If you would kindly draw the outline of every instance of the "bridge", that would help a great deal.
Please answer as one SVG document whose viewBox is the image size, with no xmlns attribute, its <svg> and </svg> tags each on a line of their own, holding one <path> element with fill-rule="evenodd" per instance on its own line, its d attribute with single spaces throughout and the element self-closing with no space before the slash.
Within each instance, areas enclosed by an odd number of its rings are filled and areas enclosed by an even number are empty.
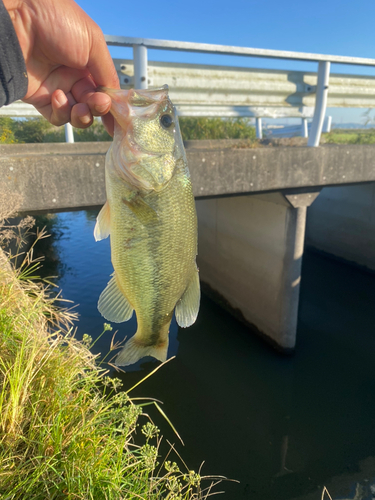
<svg viewBox="0 0 375 500">
<path fill-rule="evenodd" d="M 134 61 L 115 61 L 123 87 L 147 88 L 148 83 L 158 86 L 160 80 L 171 81 L 171 96 L 174 91 L 179 114 L 194 116 L 252 116 L 256 119 L 259 137 L 261 116 L 300 116 L 304 132 L 307 117 L 313 117 L 310 136 L 301 147 L 265 147 L 253 148 L 241 141 L 187 141 L 186 148 L 196 199 L 199 224 L 199 265 L 201 279 L 208 291 L 267 340 L 283 351 L 289 351 L 295 348 L 301 265 L 304 246 L 307 210 L 322 190 L 337 186 L 371 186 L 375 179 L 375 146 L 351 146 L 329 145 L 318 147 L 327 104 L 340 106 L 375 107 L 375 77 L 332 75 L 333 91 L 329 98 L 328 87 L 331 62 L 375 66 L 375 60 L 255 49 L 217 46 L 106 36 L 109 45 L 134 46 Z M 104 162 L 109 143 L 78 143 L 74 144 L 29 144 L 0 146 L 0 196 L 18 193 L 21 199 L 20 211 L 30 213 L 88 208 L 101 205 L 105 202 L 104 179 Z M 204 67 L 159 63 L 147 64 L 147 48 L 197 51 L 313 61 L 318 63 L 317 74 L 230 68 Z M 22 102 L 0 111 L 9 115 L 33 113 Z M 237 87 L 223 96 L 223 90 L 229 81 Z M 211 88 L 214 74 L 218 77 L 216 88 Z M 193 78 L 196 85 L 186 83 Z"/>
<path fill-rule="evenodd" d="M 306 211 L 316 198 L 323 187 L 365 185 L 375 181 L 375 146 L 355 146 L 329 145 L 318 148 L 296 147 L 278 147 L 246 148 L 243 141 L 187 141 L 185 145 L 194 188 L 199 222 L 199 265 L 201 279 L 207 291 L 222 299 L 228 308 L 278 348 L 287 351 L 294 349 L 296 336 L 299 290 L 305 234 Z M 110 143 L 76 143 L 72 144 L 25 144 L 0 146 L 0 196 L 5 197 L 12 193 L 20 194 L 20 212 L 31 213 L 89 208 L 102 205 L 105 201 L 104 165 L 106 152 Z"/>
</svg>

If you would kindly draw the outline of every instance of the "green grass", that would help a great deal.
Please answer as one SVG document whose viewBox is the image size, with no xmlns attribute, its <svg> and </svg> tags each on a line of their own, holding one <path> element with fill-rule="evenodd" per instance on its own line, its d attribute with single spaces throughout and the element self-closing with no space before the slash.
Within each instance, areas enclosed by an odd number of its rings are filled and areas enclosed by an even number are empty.
<svg viewBox="0 0 375 500">
<path fill-rule="evenodd" d="M 0 498 L 4 500 L 87 499 L 98 500 L 143 499 L 193 500 L 206 498 L 211 488 L 211 480 L 206 490 L 202 490 L 200 475 L 192 471 L 181 472 L 180 467 L 160 456 L 159 447 L 161 440 L 158 429 L 144 412 L 143 407 L 151 402 L 146 400 L 142 406 L 130 398 L 128 392 L 121 391 L 119 379 L 109 377 L 89 350 L 91 339 L 86 335 L 81 343 L 75 339 L 70 328 L 73 313 L 58 308 L 54 299 L 49 297 L 45 289 L 28 278 L 37 271 L 38 264 L 32 264 L 28 271 L 22 265 L 17 277 L 9 268 L 1 252 L 0 267 Z M 105 332 L 111 329 L 109 325 L 104 325 Z"/>
<path fill-rule="evenodd" d="M 341 144 L 375 144 L 375 129 L 346 129 L 334 129 L 329 133 L 323 134 L 322 136 L 324 143 Z"/>
</svg>

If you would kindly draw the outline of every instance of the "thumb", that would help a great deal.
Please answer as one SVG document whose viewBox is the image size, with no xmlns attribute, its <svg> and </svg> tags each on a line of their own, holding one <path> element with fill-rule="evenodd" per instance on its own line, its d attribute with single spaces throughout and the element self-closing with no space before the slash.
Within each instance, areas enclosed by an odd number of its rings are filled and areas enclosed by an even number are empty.
<svg viewBox="0 0 375 500">
<path fill-rule="evenodd" d="M 104 86 L 110 88 L 120 88 L 119 80 L 112 58 L 110 54 L 103 34 L 98 26 L 97 33 L 93 32 L 93 39 L 92 48 L 90 52 L 90 58 L 87 64 L 87 67 L 91 74 L 95 82 L 99 86 Z"/>
</svg>

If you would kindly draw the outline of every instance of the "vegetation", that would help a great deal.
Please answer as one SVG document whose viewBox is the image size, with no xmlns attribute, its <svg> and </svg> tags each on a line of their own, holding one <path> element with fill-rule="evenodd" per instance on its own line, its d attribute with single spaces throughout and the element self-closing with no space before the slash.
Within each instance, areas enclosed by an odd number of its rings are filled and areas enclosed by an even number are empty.
<svg viewBox="0 0 375 500">
<path fill-rule="evenodd" d="M 180 117 L 179 122 L 182 136 L 184 140 L 197 140 L 210 139 L 214 140 L 221 139 L 250 139 L 255 140 L 256 136 L 255 129 L 251 124 L 249 118 L 229 118 L 225 119 L 221 118 L 187 117 Z"/>
<path fill-rule="evenodd" d="M 260 141 L 256 139 L 255 129 L 248 118 L 225 118 L 181 117 L 179 121 L 183 140 L 224 139 L 240 139 L 247 140 L 246 147 L 253 146 L 257 143 L 263 146 L 266 140 Z M 17 120 L 6 117 L 0 117 L 0 143 L 25 143 L 48 142 L 65 142 L 65 133 L 63 127 L 55 127 L 42 118 L 36 118 Z M 333 129 L 330 133 L 322 134 L 322 143 L 345 144 L 375 144 L 375 129 Z M 87 129 L 74 129 L 75 142 L 81 142 L 111 141 L 111 137 L 106 132 L 100 120 L 95 120 L 93 125 Z"/>
<path fill-rule="evenodd" d="M 325 143 L 340 144 L 375 144 L 375 129 L 334 129 L 329 133 L 323 134 L 323 140 Z"/>
<path fill-rule="evenodd" d="M 228 119 L 214 118 L 191 118 L 183 117 L 179 119 L 182 136 L 184 140 L 201 139 L 255 139 L 255 131 L 254 127 L 250 125 L 250 120 L 245 118 L 232 118 Z M 36 118 L 17 120 L 6 117 L 0 117 L 0 143 L 20 143 L 53 142 L 65 142 L 65 136 L 64 127 L 55 127 L 42 118 Z M 93 125 L 87 129 L 74 129 L 74 136 L 76 142 L 108 141 L 112 139 L 105 130 L 100 120 L 95 120 Z"/>
<path fill-rule="evenodd" d="M 17 120 L 7 117 L 0 117 L 0 143 L 6 144 L 21 143 L 46 143 L 65 142 L 65 134 L 64 127 L 55 127 L 43 118 L 34 118 Z M 74 129 L 75 142 L 87 142 L 110 141 L 111 138 L 104 128 L 100 120 L 95 120 L 92 126 L 87 129 Z"/>
<path fill-rule="evenodd" d="M 244 147 L 250 147 L 266 145 L 268 139 L 259 142 L 256 138 L 255 129 L 248 118 L 227 118 L 182 117 L 179 119 L 182 136 L 184 140 L 245 139 Z M 55 127 L 42 118 L 36 118 L 17 120 L 7 117 L 0 117 L 0 144 L 10 143 L 65 142 L 65 133 L 63 127 Z M 333 129 L 330 133 L 322 134 L 322 143 L 343 144 L 375 144 L 375 129 Z M 87 129 L 74 129 L 75 142 L 81 142 L 111 141 L 111 137 L 106 132 L 100 120 L 95 120 L 93 125 Z M 283 139 L 280 145 L 287 145 L 289 140 Z M 273 140 L 274 146 L 280 140 Z"/>
<path fill-rule="evenodd" d="M 0 498 L 9 500 L 82 499 L 102 500 L 127 499 L 174 500 L 203 499 L 209 495 L 211 486 L 202 491 L 200 474 L 191 471 L 181 472 L 179 466 L 160 456 L 159 447 L 161 440 L 158 429 L 144 412 L 143 407 L 152 403 L 145 401 L 142 406 L 129 397 L 129 392 L 120 391 L 121 381 L 108 376 L 108 372 L 98 365 L 89 348 L 93 341 L 86 335 L 81 343 L 75 339 L 70 326 L 74 316 L 70 310 L 57 308 L 56 299 L 48 295 L 48 289 L 30 280 L 31 275 L 37 273 L 38 263 L 31 263 L 31 254 L 15 275 L 0 248 Z M 112 329 L 106 323 L 103 333 Z"/>
</svg>

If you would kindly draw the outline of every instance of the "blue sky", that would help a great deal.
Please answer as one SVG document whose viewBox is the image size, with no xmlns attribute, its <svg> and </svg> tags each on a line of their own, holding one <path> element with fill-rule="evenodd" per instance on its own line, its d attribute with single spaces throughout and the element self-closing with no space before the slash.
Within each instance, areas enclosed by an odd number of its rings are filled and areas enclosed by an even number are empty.
<svg viewBox="0 0 375 500">
<path fill-rule="evenodd" d="M 246 0 L 190 0 L 186 2 L 165 0 L 161 1 L 142 0 L 138 2 L 119 0 L 78 0 L 79 5 L 97 22 L 105 34 L 210 43 L 339 55 L 375 58 L 375 0 L 324 0 L 304 1 Z M 155 60 L 190 62 L 213 64 L 228 64 L 236 66 L 263 67 L 277 69 L 294 69 L 316 71 L 316 64 L 284 61 L 159 51 L 150 51 L 149 58 Z M 375 68 L 332 65 L 332 72 L 375 75 Z M 112 57 L 132 58 L 131 49 L 111 48 Z M 344 113 L 345 116 L 357 116 L 359 112 L 354 113 Z M 339 120 L 338 109 L 335 114 Z"/>
</svg>

